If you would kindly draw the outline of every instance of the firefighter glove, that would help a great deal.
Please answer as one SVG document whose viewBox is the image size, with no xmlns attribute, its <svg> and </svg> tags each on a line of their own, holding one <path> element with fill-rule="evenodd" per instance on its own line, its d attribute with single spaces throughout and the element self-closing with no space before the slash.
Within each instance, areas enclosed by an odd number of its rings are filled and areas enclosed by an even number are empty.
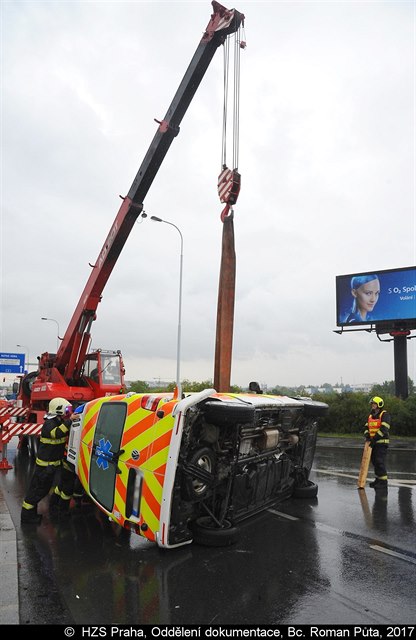
<svg viewBox="0 0 416 640">
<path fill-rule="evenodd" d="M 378 442 L 378 441 L 382 439 L 382 436 L 377 432 L 372 439 L 372 440 L 374 444 Z"/>
</svg>

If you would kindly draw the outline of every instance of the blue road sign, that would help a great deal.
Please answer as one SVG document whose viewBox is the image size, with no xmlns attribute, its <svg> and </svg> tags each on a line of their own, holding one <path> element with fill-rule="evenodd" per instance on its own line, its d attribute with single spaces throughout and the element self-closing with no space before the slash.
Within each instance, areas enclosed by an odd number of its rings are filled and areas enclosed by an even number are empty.
<svg viewBox="0 0 416 640">
<path fill-rule="evenodd" d="M 25 374 L 25 354 L 13 353 L 6 353 L 0 352 L 0 374 Z"/>
</svg>

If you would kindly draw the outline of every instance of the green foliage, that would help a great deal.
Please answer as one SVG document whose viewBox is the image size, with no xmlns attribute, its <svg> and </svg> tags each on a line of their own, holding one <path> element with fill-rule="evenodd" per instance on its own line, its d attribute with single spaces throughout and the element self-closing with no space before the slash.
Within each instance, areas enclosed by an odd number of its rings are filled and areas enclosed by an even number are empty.
<svg viewBox="0 0 416 640">
<path fill-rule="evenodd" d="M 194 381 L 190 381 L 186 379 L 182 381 L 182 388 L 184 392 L 198 392 L 207 389 L 213 388 L 213 380 L 207 380 L 200 382 Z"/>
<path fill-rule="evenodd" d="M 387 406 L 392 418 L 392 435 L 397 432 L 397 435 L 408 436 L 416 436 L 416 395 L 411 395 L 406 400 L 402 400 L 395 397 L 391 398 Z"/>
<path fill-rule="evenodd" d="M 297 389 L 282 386 L 278 386 L 278 385 L 273 388 L 267 391 L 268 394 L 273 395 L 283 395 L 290 396 L 290 397 L 294 395 L 306 395 Z"/>
<path fill-rule="evenodd" d="M 367 395 L 360 393 L 345 392 L 340 394 L 335 393 L 315 394 L 311 397 L 316 400 L 327 403 L 329 406 L 328 416 L 319 420 L 319 430 L 323 432 L 351 433 L 362 434 L 364 430 L 364 425 L 369 413 L 369 408 Z"/>
<path fill-rule="evenodd" d="M 380 396 L 384 398 L 385 395 L 395 396 L 395 381 L 386 381 L 381 384 L 374 385 L 371 391 L 371 397 L 376 395 Z M 408 392 L 409 396 L 415 393 L 415 386 L 411 378 L 408 376 Z"/>
<path fill-rule="evenodd" d="M 129 391 L 139 393 L 146 393 L 150 391 L 150 388 L 148 383 L 144 381 L 140 380 L 133 382 L 129 385 L 128 390 Z"/>
<path fill-rule="evenodd" d="M 329 405 L 329 412 L 327 417 L 319 419 L 319 430 L 324 433 L 344 433 L 362 435 L 364 431 L 366 421 L 370 412 L 369 397 L 366 393 L 358 393 L 324 394 L 314 394 L 313 399 L 325 402 Z M 398 436 L 416 436 L 416 396 L 413 395 L 404 400 L 383 393 L 385 408 L 391 415 L 391 437 Z"/>
<path fill-rule="evenodd" d="M 395 381 L 384 381 L 383 384 L 378 384 L 373 386 L 371 391 L 370 396 L 380 396 L 384 398 L 384 396 L 389 395 L 394 396 L 395 390 Z"/>
<path fill-rule="evenodd" d="M 128 391 L 132 391 L 138 393 L 173 392 L 176 386 L 176 382 L 171 382 L 164 386 L 152 385 L 144 381 L 138 380 L 130 384 Z M 186 379 L 182 381 L 182 388 L 184 392 L 198 392 L 207 389 L 213 388 L 213 380 L 206 380 L 201 382 L 195 381 L 191 381 Z M 242 388 L 236 385 L 231 385 L 230 392 L 235 393 L 242 393 Z"/>
<path fill-rule="evenodd" d="M 208 389 L 213 388 L 213 380 L 207 380 L 200 382 L 194 381 L 190 381 L 185 379 L 182 384 L 183 391 L 188 392 L 197 392 L 205 390 L 203 389 Z M 235 385 L 230 385 L 230 392 L 234 393 L 238 393 L 242 392 L 242 388 Z"/>
</svg>

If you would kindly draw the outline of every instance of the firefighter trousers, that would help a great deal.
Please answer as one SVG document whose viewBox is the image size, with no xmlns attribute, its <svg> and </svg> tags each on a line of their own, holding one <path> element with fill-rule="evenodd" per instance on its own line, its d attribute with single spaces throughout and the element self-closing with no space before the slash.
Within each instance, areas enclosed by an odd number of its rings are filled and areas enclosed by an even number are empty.
<svg viewBox="0 0 416 640">
<path fill-rule="evenodd" d="M 60 469 L 59 479 L 54 491 L 58 495 L 65 501 L 70 501 L 73 495 L 74 489 L 75 479 L 76 477 L 73 471 L 69 467 L 65 461 L 64 461 Z"/>
<path fill-rule="evenodd" d="M 387 444 L 375 444 L 372 449 L 371 460 L 373 465 L 376 478 L 386 480 L 387 478 L 386 459 L 388 448 Z"/>
<path fill-rule="evenodd" d="M 54 483 L 57 469 L 57 466 L 53 465 L 41 466 L 35 463 L 35 468 L 29 488 L 23 504 L 24 508 L 29 509 L 37 505 L 43 498 L 47 496 Z"/>
</svg>

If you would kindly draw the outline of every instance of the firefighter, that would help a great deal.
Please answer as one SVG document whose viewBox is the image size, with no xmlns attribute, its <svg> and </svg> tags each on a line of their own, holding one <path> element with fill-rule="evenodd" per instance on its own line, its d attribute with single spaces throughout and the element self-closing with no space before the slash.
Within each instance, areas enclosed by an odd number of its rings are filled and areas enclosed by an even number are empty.
<svg viewBox="0 0 416 640">
<path fill-rule="evenodd" d="M 364 433 L 366 440 L 368 440 L 372 449 L 371 460 L 374 468 L 375 480 L 369 484 L 371 488 L 378 489 L 387 488 L 388 483 L 388 479 L 386 467 L 386 459 L 389 442 L 390 418 L 390 414 L 383 409 L 384 405 L 384 401 L 381 397 L 375 396 L 370 400 L 371 408 L 371 412 L 367 421 Z"/>
<path fill-rule="evenodd" d="M 57 469 L 61 466 L 65 448 L 71 424 L 72 407 L 66 399 L 58 397 L 49 401 L 48 412 L 45 416 L 41 432 L 34 473 L 26 496 L 22 504 L 21 517 L 21 523 L 40 523 L 42 517 L 37 510 L 38 504 L 49 492 L 53 484 Z"/>
<path fill-rule="evenodd" d="M 59 517 L 69 515 L 69 510 L 72 496 L 78 505 L 80 505 L 84 492 L 81 484 L 72 467 L 67 463 L 67 451 L 68 441 L 65 448 L 61 466 L 59 470 L 58 482 L 55 486 L 49 502 L 50 514 Z M 84 405 L 80 405 L 74 411 L 71 417 L 71 421 L 77 419 L 84 409 Z"/>
</svg>

